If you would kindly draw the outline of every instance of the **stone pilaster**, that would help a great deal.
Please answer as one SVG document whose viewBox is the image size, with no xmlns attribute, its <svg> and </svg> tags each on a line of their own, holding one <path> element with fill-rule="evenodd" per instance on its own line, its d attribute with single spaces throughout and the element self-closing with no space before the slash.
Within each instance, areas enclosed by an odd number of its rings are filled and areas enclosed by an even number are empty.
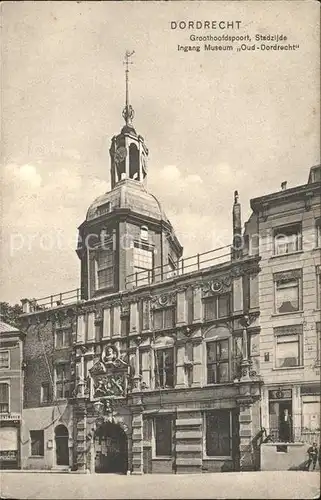
<svg viewBox="0 0 321 500">
<path fill-rule="evenodd" d="M 202 314 L 203 316 L 202 307 L 202 291 L 200 287 L 196 287 L 194 288 L 193 289 L 193 322 L 197 323 L 198 322 L 202 321 Z"/>
<path fill-rule="evenodd" d="M 252 445 L 252 409 L 251 405 L 245 404 L 240 404 L 239 421 L 239 443 L 240 465 L 240 471 L 255 470 L 254 455 L 254 451 Z"/>
<path fill-rule="evenodd" d="M 110 339 L 111 335 L 110 326 L 110 308 L 105 308 L 103 311 L 103 340 L 105 340 Z"/>
<path fill-rule="evenodd" d="M 142 315 L 143 313 L 142 322 L 142 327 L 143 331 L 145 331 L 150 330 L 151 326 L 151 318 L 150 305 L 150 301 L 148 300 L 143 300 L 142 307 Z"/>
<path fill-rule="evenodd" d="M 300 440 L 300 434 L 302 414 L 301 397 L 301 387 L 299 386 L 294 386 L 292 390 L 293 397 L 292 402 L 293 407 L 292 410 L 293 411 L 292 416 L 293 434 L 294 440 L 295 442 Z"/>
<path fill-rule="evenodd" d="M 238 278 L 234 278 L 233 283 L 233 306 L 234 312 L 239 312 L 237 313 L 243 312 L 243 279 L 244 278 L 240 277 Z"/>
<path fill-rule="evenodd" d="M 203 365 L 202 361 L 203 357 L 203 344 L 201 338 L 200 341 L 196 343 L 193 343 L 193 382 L 192 386 L 194 387 L 198 387 L 203 385 Z"/>
<path fill-rule="evenodd" d="M 132 442 L 132 436 L 131 434 L 127 434 L 127 439 L 128 455 L 127 474 L 128 474 L 132 471 L 133 465 L 132 466 L 133 461 L 132 450 L 133 445 Z"/>
<path fill-rule="evenodd" d="M 130 304 L 130 334 L 134 334 L 139 332 L 139 318 L 138 303 L 136 302 Z"/>
<path fill-rule="evenodd" d="M 89 312 L 87 318 L 87 325 L 88 323 L 87 330 L 87 340 L 88 342 L 92 342 L 95 341 L 95 313 L 93 312 Z"/>
<path fill-rule="evenodd" d="M 151 377 L 150 362 L 151 354 L 150 350 L 144 350 L 142 353 L 142 383 L 145 387 L 150 388 L 151 386 Z"/>
<path fill-rule="evenodd" d="M 115 337 L 120 337 L 121 335 L 121 310 L 120 305 L 116 305 L 115 307 L 114 305 L 114 314 L 113 329 L 112 336 Z"/>
<path fill-rule="evenodd" d="M 76 412 L 76 457 L 77 471 L 85 473 L 87 468 L 87 455 L 86 450 L 87 442 L 86 444 L 87 420 L 86 412 L 85 408 L 78 408 Z"/>
<path fill-rule="evenodd" d="M 134 413 L 132 417 L 132 474 L 143 474 L 143 417 L 142 413 Z"/>
<path fill-rule="evenodd" d="M 83 398 L 84 396 L 85 383 L 84 380 L 84 357 L 82 356 L 77 364 L 78 372 L 79 376 L 79 380 L 77 386 L 77 397 L 79 398 Z"/>
<path fill-rule="evenodd" d="M 133 392 L 138 391 L 140 391 L 140 367 L 139 350 L 139 346 L 136 346 L 135 351 L 135 370 L 134 379 Z"/>
<path fill-rule="evenodd" d="M 181 326 L 186 324 L 187 318 L 187 307 L 185 294 L 185 290 L 183 290 L 177 292 L 177 326 Z"/>
<path fill-rule="evenodd" d="M 193 410 L 178 411 L 176 419 L 176 437 L 175 441 L 176 471 L 178 473 L 199 473 L 202 469 L 202 418 L 200 410 L 191 409 Z"/>
<path fill-rule="evenodd" d="M 271 433 L 270 432 L 269 427 L 270 426 L 269 419 L 269 401 L 268 388 L 266 387 L 262 387 L 261 392 L 261 423 L 262 427 L 266 429 L 267 434 Z"/>
<path fill-rule="evenodd" d="M 185 359 L 185 346 L 184 344 L 182 345 L 178 345 L 176 351 L 177 355 L 176 360 L 176 388 L 180 388 L 185 387 L 186 383 L 185 382 L 185 367 L 184 363 Z"/>
<path fill-rule="evenodd" d="M 240 468 L 241 471 L 252 470 L 257 470 L 259 461 L 258 451 L 254 441 L 254 439 L 261 428 L 258 408 L 259 386 L 253 386 L 253 383 L 240 380 L 239 385 L 239 394 L 236 399 L 239 409 L 239 446 Z"/>
<path fill-rule="evenodd" d="M 86 319 L 85 315 L 82 314 L 77 317 L 77 329 L 76 338 L 77 342 L 82 343 L 86 342 L 85 341 L 86 327 Z"/>
</svg>

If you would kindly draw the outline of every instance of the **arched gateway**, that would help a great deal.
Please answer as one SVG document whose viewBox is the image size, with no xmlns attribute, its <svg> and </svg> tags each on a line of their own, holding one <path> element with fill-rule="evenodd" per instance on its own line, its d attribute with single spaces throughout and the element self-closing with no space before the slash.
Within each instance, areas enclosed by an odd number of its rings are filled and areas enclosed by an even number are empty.
<svg viewBox="0 0 321 500">
<path fill-rule="evenodd" d="M 127 437 L 124 431 L 119 424 L 109 422 L 105 422 L 95 430 L 95 472 L 100 473 L 121 473 L 126 474 L 128 465 L 128 454 Z"/>
</svg>

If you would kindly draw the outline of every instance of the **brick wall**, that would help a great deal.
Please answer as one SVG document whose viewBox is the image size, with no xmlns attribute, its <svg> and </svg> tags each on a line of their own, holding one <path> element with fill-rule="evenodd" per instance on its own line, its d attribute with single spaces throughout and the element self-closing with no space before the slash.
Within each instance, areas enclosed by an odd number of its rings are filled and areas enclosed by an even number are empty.
<svg viewBox="0 0 321 500">
<path fill-rule="evenodd" d="M 47 383 L 51 385 L 54 380 L 54 370 L 55 362 L 60 361 L 70 361 L 72 347 L 56 350 L 54 337 L 55 333 L 55 325 L 52 320 L 42 324 L 38 325 L 32 325 L 28 328 L 24 346 L 24 360 L 25 364 L 24 379 L 24 408 L 30 408 L 42 405 L 41 400 L 41 384 Z M 70 324 L 70 319 L 66 322 Z"/>
</svg>

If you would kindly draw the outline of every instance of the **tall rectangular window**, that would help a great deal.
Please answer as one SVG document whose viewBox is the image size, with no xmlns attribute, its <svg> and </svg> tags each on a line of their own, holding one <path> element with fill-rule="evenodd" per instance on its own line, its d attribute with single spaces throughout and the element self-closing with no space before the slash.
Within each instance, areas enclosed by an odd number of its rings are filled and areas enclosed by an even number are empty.
<svg viewBox="0 0 321 500">
<path fill-rule="evenodd" d="M 41 384 L 41 402 L 43 403 L 47 403 L 51 401 L 51 395 L 50 384 L 46 382 Z"/>
<path fill-rule="evenodd" d="M 295 270 L 282 273 L 278 273 L 274 275 L 275 295 L 275 313 L 288 313 L 298 311 L 302 309 L 302 287 L 301 270 Z"/>
<path fill-rule="evenodd" d="M 96 278 L 97 276 L 96 284 L 96 288 L 99 289 L 109 288 L 114 286 L 114 259 L 113 246 L 112 242 L 108 243 L 103 246 L 105 247 L 97 249 L 95 254 L 96 260 Z"/>
<path fill-rule="evenodd" d="M 62 399 L 69 398 L 70 396 L 70 382 L 69 367 L 67 363 L 65 364 L 66 363 L 62 364 L 57 364 L 56 369 L 56 399 Z"/>
<path fill-rule="evenodd" d="M 210 384 L 223 383 L 229 381 L 229 339 L 217 341 L 211 342 L 207 342 L 206 346 L 207 350 L 207 383 Z"/>
<path fill-rule="evenodd" d="M 152 272 L 153 268 L 153 250 L 147 245 L 142 243 L 138 243 L 134 242 L 134 273 L 137 273 L 135 278 L 137 286 L 151 283 L 153 280 L 153 276 Z"/>
<path fill-rule="evenodd" d="M 302 250 L 302 233 L 301 224 L 296 224 L 288 226 L 279 228 L 274 230 L 274 255 L 281 255 L 298 251 Z"/>
<path fill-rule="evenodd" d="M 302 325 L 295 325 L 291 326 L 274 328 L 275 338 L 275 367 L 278 368 L 301 366 L 303 363 L 302 329 Z"/>
<path fill-rule="evenodd" d="M 220 318 L 228 316 L 230 311 L 230 298 L 229 294 L 223 294 L 218 297 L 218 318 Z"/>
<path fill-rule="evenodd" d="M 126 337 L 129 335 L 130 327 L 130 316 L 128 315 L 122 315 L 121 318 L 121 335 L 122 337 Z"/>
<path fill-rule="evenodd" d="M 6 369 L 10 368 L 10 354 L 9 350 L 1 350 L 0 353 L 0 369 Z"/>
<path fill-rule="evenodd" d="M 0 413 L 9 413 L 9 384 L 7 383 L 0 383 Z"/>
<path fill-rule="evenodd" d="M 157 309 L 153 311 L 153 328 L 156 330 L 160 330 L 173 328 L 175 325 L 175 312 L 176 312 L 174 307 L 168 307 L 161 309 Z"/>
<path fill-rule="evenodd" d="M 156 457 L 170 457 L 172 454 L 172 423 L 173 421 L 171 415 L 160 415 L 154 418 L 154 424 L 155 450 Z"/>
<path fill-rule="evenodd" d="M 162 349 L 157 349 L 155 352 L 155 377 L 156 387 L 164 388 L 169 387 L 174 387 L 174 347 Z"/>
<path fill-rule="evenodd" d="M 223 294 L 218 296 L 212 296 L 204 299 L 204 320 L 214 320 L 220 318 L 227 317 L 230 312 L 230 294 Z"/>
<path fill-rule="evenodd" d="M 72 342 L 72 333 L 71 329 L 67 328 L 69 329 L 58 329 L 57 328 L 55 337 L 56 349 L 60 349 L 65 348 L 71 346 Z"/>
<path fill-rule="evenodd" d="M 30 432 L 31 452 L 31 456 L 44 456 L 44 431 L 42 430 L 31 430 Z"/>
<path fill-rule="evenodd" d="M 230 457 L 231 455 L 232 444 L 231 421 L 231 412 L 227 410 L 217 410 L 215 411 L 209 411 L 205 413 L 206 428 L 205 439 L 205 449 L 207 457 Z"/>
</svg>

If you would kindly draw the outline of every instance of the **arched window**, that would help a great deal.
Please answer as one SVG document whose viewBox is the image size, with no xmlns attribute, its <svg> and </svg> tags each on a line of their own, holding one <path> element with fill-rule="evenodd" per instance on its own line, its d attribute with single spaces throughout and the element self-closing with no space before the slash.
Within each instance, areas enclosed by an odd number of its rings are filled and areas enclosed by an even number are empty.
<svg viewBox="0 0 321 500">
<path fill-rule="evenodd" d="M 139 152 L 137 147 L 135 144 L 131 144 L 129 148 L 129 176 L 131 179 L 140 180 L 139 177 Z"/>
</svg>

